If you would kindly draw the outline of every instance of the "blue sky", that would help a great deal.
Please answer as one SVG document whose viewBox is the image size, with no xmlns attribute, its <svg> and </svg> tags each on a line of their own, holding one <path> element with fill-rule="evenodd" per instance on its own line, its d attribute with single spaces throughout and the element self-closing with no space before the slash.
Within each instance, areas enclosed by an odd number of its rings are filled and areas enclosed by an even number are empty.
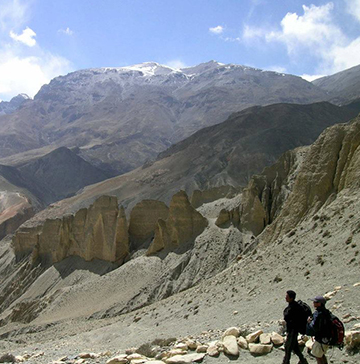
<svg viewBox="0 0 360 364">
<path fill-rule="evenodd" d="M 174 67 L 186 67 L 213 60 L 225 63 L 234 63 L 299 75 L 305 75 L 310 79 L 315 76 L 332 74 L 360 63 L 360 0 L 334 0 L 330 1 L 284 0 L 0 0 L 0 99 L 7 100 L 21 92 L 33 97 L 42 85 L 58 75 L 85 68 L 118 67 L 150 61 L 154 61 Z"/>
</svg>

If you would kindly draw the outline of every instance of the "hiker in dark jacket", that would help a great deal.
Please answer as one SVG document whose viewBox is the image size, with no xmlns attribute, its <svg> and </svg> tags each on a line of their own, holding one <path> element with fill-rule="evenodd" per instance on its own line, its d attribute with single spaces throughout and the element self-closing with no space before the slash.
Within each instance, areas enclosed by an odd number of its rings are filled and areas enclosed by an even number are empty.
<svg viewBox="0 0 360 364">
<path fill-rule="evenodd" d="M 307 360 L 304 357 L 299 347 L 298 340 L 298 336 L 300 324 L 299 320 L 302 316 L 301 308 L 299 304 L 295 301 L 296 293 L 291 290 L 287 290 L 285 298 L 288 304 L 284 311 L 284 319 L 286 323 L 286 327 L 287 337 L 285 344 L 285 355 L 283 360 L 283 364 L 290 364 L 290 360 L 292 351 L 300 358 L 299 364 L 308 364 Z"/>
<path fill-rule="evenodd" d="M 326 300 L 323 296 L 317 296 L 312 299 L 314 305 L 315 311 L 312 317 L 308 319 L 307 332 L 310 335 L 315 337 L 315 341 L 311 350 L 311 354 L 315 356 L 318 364 L 326 364 L 328 363 L 325 355 L 328 349 L 328 345 L 322 343 L 322 327 L 323 317 L 326 315 L 330 315 L 329 311 L 325 308 Z"/>
</svg>

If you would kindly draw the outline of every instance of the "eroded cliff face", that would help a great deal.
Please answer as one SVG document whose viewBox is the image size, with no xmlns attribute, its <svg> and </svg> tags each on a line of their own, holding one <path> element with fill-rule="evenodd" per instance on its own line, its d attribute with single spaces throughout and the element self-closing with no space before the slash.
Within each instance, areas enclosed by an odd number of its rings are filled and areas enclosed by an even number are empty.
<svg viewBox="0 0 360 364">
<path fill-rule="evenodd" d="M 145 242 L 153 237 L 159 219 L 166 220 L 168 216 L 169 212 L 168 206 L 164 203 L 160 201 L 152 200 L 143 200 L 134 206 L 131 212 L 130 217 L 129 228 L 129 232 L 131 244 L 131 248 L 134 249 L 138 248 Z"/>
<path fill-rule="evenodd" d="M 129 253 L 129 249 L 127 225 L 124 209 L 118 207 L 118 202 L 116 197 L 102 196 L 95 201 L 88 209 L 81 209 L 74 215 L 65 216 L 61 219 L 46 220 L 43 225 L 31 228 L 20 228 L 15 235 L 13 239 L 13 244 L 17 260 L 27 255 L 31 254 L 31 259 L 33 263 L 40 262 L 47 265 L 53 264 L 62 260 L 67 257 L 75 255 L 80 257 L 87 261 L 94 259 L 99 259 L 114 262 L 122 263 Z"/>
<path fill-rule="evenodd" d="M 304 219 L 312 216 L 324 205 L 333 201 L 342 190 L 346 189 L 359 188 L 360 184 L 360 116 L 349 123 L 336 125 L 325 130 L 311 146 L 301 148 L 285 153 L 276 164 L 264 170 L 260 176 L 254 176 L 244 190 L 241 204 L 239 208 L 240 212 L 240 230 L 245 231 L 250 231 L 257 235 L 262 234 L 262 240 L 271 241 L 288 232 Z"/>
<path fill-rule="evenodd" d="M 169 215 L 166 221 L 159 219 L 155 232 L 155 237 L 148 250 L 146 255 L 150 255 L 164 249 L 169 250 L 175 249 L 181 245 L 193 240 L 202 233 L 208 224 L 207 219 L 203 217 L 200 213 L 193 208 L 189 201 L 187 194 L 183 191 L 180 191 L 174 195 L 171 201 L 169 211 Z"/>
<path fill-rule="evenodd" d="M 346 189 L 358 189 L 360 185 L 360 117 L 358 117 L 351 122 L 346 124 L 339 124 L 325 130 L 320 136 L 314 144 L 309 147 L 308 151 L 294 182 L 292 190 L 282 208 L 276 220 L 268 227 L 264 233 L 264 238 L 273 240 L 292 229 L 305 218 L 311 217 L 318 212 L 321 207 L 335 200 L 340 193 Z"/>
</svg>

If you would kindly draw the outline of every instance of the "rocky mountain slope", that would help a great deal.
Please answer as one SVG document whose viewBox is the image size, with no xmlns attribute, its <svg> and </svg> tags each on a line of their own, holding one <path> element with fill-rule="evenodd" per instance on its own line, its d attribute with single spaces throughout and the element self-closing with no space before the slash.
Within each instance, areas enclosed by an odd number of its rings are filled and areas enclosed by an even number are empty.
<svg viewBox="0 0 360 364">
<path fill-rule="evenodd" d="M 313 81 L 312 83 L 326 92 L 327 92 L 328 96 L 327 100 L 337 104 L 343 104 L 360 97 L 359 85 L 360 79 L 360 64 L 347 70 L 337 73 L 333 75 L 320 78 Z"/>
<path fill-rule="evenodd" d="M 30 98 L 25 94 L 19 94 L 11 99 L 9 102 L 5 101 L 1 101 L 0 104 L 0 115 L 6 114 L 10 114 L 16 111 L 25 101 L 30 100 Z"/>
<path fill-rule="evenodd" d="M 1 206 L 0 215 L 0 234 L 1 238 L 8 234 L 12 233 L 24 222 L 49 204 L 53 202 L 75 194 L 79 190 L 88 184 L 94 183 L 108 178 L 103 172 L 82 159 L 69 149 L 62 147 L 42 157 L 33 160 L 16 167 L 0 165 L 0 187 L 1 193 L 0 202 Z"/>
<path fill-rule="evenodd" d="M 252 174 L 259 173 L 266 166 L 272 163 L 285 151 L 298 146 L 312 143 L 325 127 L 347 121 L 359 112 L 360 108 L 338 107 L 328 103 L 318 103 L 308 105 L 280 104 L 250 108 L 233 115 L 223 123 L 201 130 L 159 155 L 158 160 L 128 173 L 88 187 L 72 198 L 60 201 L 36 216 L 34 224 L 47 218 L 60 217 L 67 213 L 74 212 L 83 207 L 88 207 L 98 196 L 105 194 L 117 196 L 122 205 L 129 211 L 138 202 L 144 199 L 158 199 L 168 203 L 174 194 L 180 189 L 185 190 L 190 197 L 195 190 L 205 190 L 218 187 L 218 190 L 212 190 L 213 198 L 228 194 L 219 187 L 229 185 L 237 188 L 245 186 Z"/>
<path fill-rule="evenodd" d="M 43 359 L 36 358 L 40 363 L 65 353 L 73 355 L 83 350 L 116 352 L 160 338 L 194 336 L 201 340 L 202 334 L 214 337 L 230 326 L 246 326 L 248 330 L 259 328 L 279 331 L 278 321 L 286 304 L 284 298 L 285 291 L 290 288 L 297 291 L 302 300 L 331 291 L 328 307 L 345 322 L 347 330 L 360 322 L 359 288 L 360 200 L 359 180 L 360 146 L 360 117 L 351 122 L 333 126 L 324 131 L 313 145 L 288 152 L 262 174 L 251 180 L 243 193 L 232 199 L 221 199 L 202 206 L 197 210 L 208 220 L 208 225 L 192 243 L 170 249 L 164 253 L 147 256 L 141 251 L 115 270 L 105 261 L 86 262 L 76 257 L 69 257 L 48 268 L 30 264 L 24 259 L 16 262 L 8 241 L 2 241 L 1 272 L 3 292 L 0 336 L 7 341 L 1 345 L 17 353 L 39 348 L 47 353 Z M 233 220 L 228 226 L 218 226 L 217 220 L 222 211 L 234 211 L 239 210 L 239 221 Z M 272 356 L 259 358 L 243 355 L 251 363 L 262 362 L 272 364 L 282 359 L 280 350 Z M 332 354 L 337 361 L 357 362 L 359 357 L 336 351 Z M 22 282 L 17 291 L 18 298 L 9 304 L 7 292 L 18 282 Z M 251 223 L 260 221 L 263 229 L 253 232 Z M 206 357 L 203 362 L 211 364 L 213 359 Z M 221 357 L 217 362 L 225 362 L 229 358 Z M 54 335 L 61 338 L 53 342 Z"/>
<path fill-rule="evenodd" d="M 141 165 L 147 160 L 153 158 L 172 144 L 189 136 L 199 129 L 223 121 L 233 112 L 255 105 L 263 105 L 278 102 L 306 103 L 324 100 L 327 94 L 312 84 L 298 77 L 236 65 L 224 65 L 214 61 L 187 69 L 177 70 L 154 63 L 146 63 L 130 67 L 82 70 L 56 78 L 42 88 L 32 101 L 13 114 L 0 116 L 0 155 L 4 157 L 36 149 L 41 156 L 57 146 L 80 147 L 80 156 L 97 166 L 113 174 L 123 173 Z M 24 156 L 18 154 L 17 161 L 23 160 Z"/>
</svg>

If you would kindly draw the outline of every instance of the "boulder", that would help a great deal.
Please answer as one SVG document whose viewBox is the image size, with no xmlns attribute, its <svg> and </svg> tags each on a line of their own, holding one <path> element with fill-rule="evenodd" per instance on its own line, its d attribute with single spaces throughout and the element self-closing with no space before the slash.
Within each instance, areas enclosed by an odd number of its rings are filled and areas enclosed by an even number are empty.
<svg viewBox="0 0 360 364">
<path fill-rule="evenodd" d="M 122 354 L 109 359 L 110 360 L 107 360 L 106 364 L 125 364 L 129 363 L 127 359 L 127 355 L 126 354 Z"/>
<path fill-rule="evenodd" d="M 246 336 L 246 339 L 248 343 L 254 343 L 258 341 L 260 336 L 263 332 L 262 330 L 258 330 L 258 331 L 252 333 Z"/>
<path fill-rule="evenodd" d="M 238 346 L 236 337 L 232 335 L 227 335 L 229 336 L 225 336 L 222 341 L 225 353 L 234 356 L 238 356 L 239 354 L 239 348 Z"/>
<path fill-rule="evenodd" d="M 227 336 L 231 335 L 237 337 L 241 336 L 240 335 L 240 331 L 239 328 L 235 327 L 231 327 L 227 329 L 226 329 L 222 336 L 224 337 Z"/>
<path fill-rule="evenodd" d="M 345 333 L 345 344 L 347 349 L 350 350 L 359 349 L 360 347 L 360 331 L 351 331 Z"/>
<path fill-rule="evenodd" d="M 259 338 L 260 342 L 260 344 L 269 345 L 271 344 L 271 334 L 269 333 L 262 333 Z"/>
<path fill-rule="evenodd" d="M 206 352 L 209 356 L 214 357 L 218 356 L 220 353 L 219 348 L 218 350 L 217 342 L 211 342 L 207 348 Z"/>
<path fill-rule="evenodd" d="M 242 349 L 248 349 L 248 343 L 246 339 L 244 337 L 240 336 L 238 339 L 238 346 Z"/>
<path fill-rule="evenodd" d="M 284 342 L 284 337 L 279 334 L 275 332 L 272 332 L 271 337 L 271 342 L 276 346 L 281 346 Z"/>
<path fill-rule="evenodd" d="M 249 345 L 249 349 L 250 353 L 257 356 L 258 355 L 264 355 L 269 353 L 272 351 L 273 345 L 267 345 L 250 343 Z"/>
<path fill-rule="evenodd" d="M 198 362 L 202 361 L 206 354 L 200 353 L 196 353 L 192 354 L 182 355 L 177 355 L 166 359 L 166 363 L 169 364 L 188 364 L 194 362 Z"/>
</svg>

